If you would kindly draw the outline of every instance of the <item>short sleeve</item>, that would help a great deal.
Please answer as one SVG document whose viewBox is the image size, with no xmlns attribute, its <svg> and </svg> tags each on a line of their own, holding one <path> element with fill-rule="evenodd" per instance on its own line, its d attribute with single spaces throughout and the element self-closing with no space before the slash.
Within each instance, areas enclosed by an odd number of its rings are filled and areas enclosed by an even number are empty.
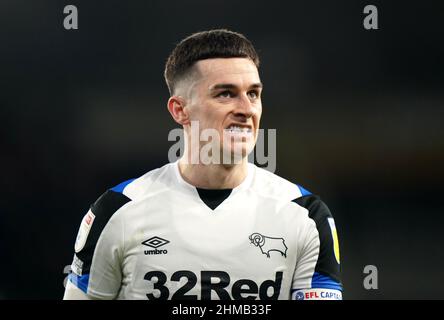
<svg viewBox="0 0 444 320">
<path fill-rule="evenodd" d="M 116 297 L 120 289 L 122 276 L 121 266 L 122 262 L 124 244 L 123 221 L 116 212 L 131 199 L 117 191 L 111 189 L 106 192 L 92 205 L 87 213 L 83 218 L 76 238 L 74 258 L 71 267 L 72 272 L 69 276 L 69 281 L 85 293 L 90 297 L 96 299 L 112 299 Z"/>
<path fill-rule="evenodd" d="M 308 192 L 306 192 L 303 196 L 292 201 L 308 210 L 308 216 L 311 221 L 306 232 L 305 242 L 295 270 L 292 288 L 292 297 L 295 299 L 342 299 L 342 290 L 340 260 L 339 243 L 337 232 L 334 219 L 328 207 L 319 197 Z"/>
</svg>

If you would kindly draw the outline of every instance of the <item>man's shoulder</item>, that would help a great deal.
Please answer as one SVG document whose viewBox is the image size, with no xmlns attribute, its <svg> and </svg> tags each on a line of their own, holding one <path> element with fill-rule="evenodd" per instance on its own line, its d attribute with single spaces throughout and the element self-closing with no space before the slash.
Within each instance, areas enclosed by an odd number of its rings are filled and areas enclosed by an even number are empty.
<svg viewBox="0 0 444 320">
<path fill-rule="evenodd" d="M 254 169 L 256 174 L 252 185 L 252 189 L 260 194 L 283 201 L 289 202 L 307 195 L 311 195 L 311 192 L 308 191 L 298 183 L 292 182 L 274 173 L 254 165 L 250 164 Z"/>
<path fill-rule="evenodd" d="M 148 195 L 157 193 L 167 189 L 172 176 L 171 164 L 167 164 L 161 167 L 151 170 L 139 177 L 126 180 L 104 191 L 91 206 L 92 212 L 99 212 L 103 215 L 107 216 L 108 219 L 117 212 L 120 208 L 129 203 L 134 203 Z"/>
<path fill-rule="evenodd" d="M 137 178 L 126 181 L 115 187 L 110 189 L 121 193 L 126 196 L 133 201 L 136 201 L 141 198 L 151 193 L 156 193 L 162 190 L 167 189 L 169 185 L 171 185 L 174 173 L 172 167 L 173 163 L 168 163 L 163 166 L 149 171 Z M 123 188 L 118 186 L 123 185 Z"/>
</svg>

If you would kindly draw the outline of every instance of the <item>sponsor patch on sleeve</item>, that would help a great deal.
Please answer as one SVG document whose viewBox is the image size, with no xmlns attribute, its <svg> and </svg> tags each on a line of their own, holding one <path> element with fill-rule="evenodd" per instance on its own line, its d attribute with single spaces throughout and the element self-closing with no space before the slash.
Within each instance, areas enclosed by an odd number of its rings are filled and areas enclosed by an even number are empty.
<svg viewBox="0 0 444 320">
<path fill-rule="evenodd" d="M 339 242 L 338 239 L 337 231 L 334 220 L 333 218 L 328 218 L 328 221 L 332 235 L 334 247 L 334 255 L 338 264 L 340 264 Z"/>
<path fill-rule="evenodd" d="M 72 263 L 71 268 L 72 272 L 79 276 L 83 275 L 82 274 L 83 265 L 83 261 L 78 258 L 76 254 L 74 254 L 73 262 Z"/>
<path fill-rule="evenodd" d="M 342 300 L 342 295 L 341 291 L 337 290 L 329 289 L 322 289 L 318 288 L 320 289 L 305 289 L 297 290 L 292 293 L 292 300 Z"/>
<path fill-rule="evenodd" d="M 81 251 L 85 245 L 91 228 L 95 218 L 95 216 L 90 209 L 82 220 L 76 239 L 75 246 L 75 252 L 77 253 Z"/>
</svg>

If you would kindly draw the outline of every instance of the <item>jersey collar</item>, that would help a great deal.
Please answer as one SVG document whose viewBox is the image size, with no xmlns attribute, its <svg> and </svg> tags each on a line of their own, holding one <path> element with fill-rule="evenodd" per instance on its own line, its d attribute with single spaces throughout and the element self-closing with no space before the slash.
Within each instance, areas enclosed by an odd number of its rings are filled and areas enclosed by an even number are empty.
<svg viewBox="0 0 444 320">
<path fill-rule="evenodd" d="M 199 196 L 195 186 L 191 185 L 191 184 L 184 180 L 180 173 L 179 168 L 179 160 L 174 161 L 176 162 L 171 163 L 178 186 L 186 192 L 194 196 Z M 255 174 L 256 168 L 254 164 L 248 163 L 247 166 L 247 174 L 246 178 L 242 182 L 242 183 L 233 189 L 229 197 L 229 198 L 238 193 L 249 188 L 251 185 Z"/>
</svg>

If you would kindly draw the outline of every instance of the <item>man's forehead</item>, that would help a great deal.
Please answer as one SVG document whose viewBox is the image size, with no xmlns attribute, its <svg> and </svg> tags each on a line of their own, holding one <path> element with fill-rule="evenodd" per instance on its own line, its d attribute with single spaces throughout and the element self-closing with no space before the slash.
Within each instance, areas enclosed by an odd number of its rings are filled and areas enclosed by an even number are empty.
<svg viewBox="0 0 444 320">
<path fill-rule="evenodd" d="M 257 68 L 253 62 L 253 61 L 247 58 L 217 58 L 213 59 L 207 59 L 198 61 L 195 66 L 201 78 L 209 80 L 211 83 L 211 80 L 216 81 L 224 81 L 235 80 L 231 78 L 236 78 L 240 76 L 245 76 L 252 79 L 252 81 L 257 82 L 259 81 L 259 76 Z"/>
</svg>

